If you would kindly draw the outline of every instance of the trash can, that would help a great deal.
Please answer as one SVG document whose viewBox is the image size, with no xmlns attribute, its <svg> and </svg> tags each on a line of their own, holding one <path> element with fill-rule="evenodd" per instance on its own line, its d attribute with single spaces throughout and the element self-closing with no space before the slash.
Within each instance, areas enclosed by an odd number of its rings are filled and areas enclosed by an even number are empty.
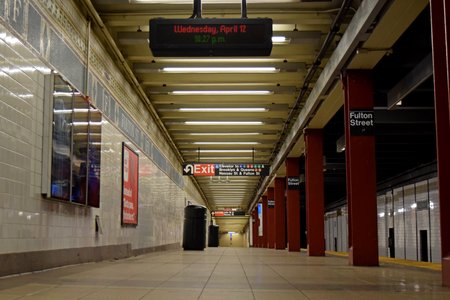
<svg viewBox="0 0 450 300">
<path fill-rule="evenodd" d="M 209 228 L 208 243 L 208 247 L 218 247 L 219 245 L 219 226 L 217 225 L 210 225 Z"/>
<path fill-rule="evenodd" d="M 207 210 L 206 207 L 198 205 L 189 205 L 185 207 L 184 214 L 183 246 L 184 250 L 204 250 L 206 242 L 206 214 Z"/>
</svg>

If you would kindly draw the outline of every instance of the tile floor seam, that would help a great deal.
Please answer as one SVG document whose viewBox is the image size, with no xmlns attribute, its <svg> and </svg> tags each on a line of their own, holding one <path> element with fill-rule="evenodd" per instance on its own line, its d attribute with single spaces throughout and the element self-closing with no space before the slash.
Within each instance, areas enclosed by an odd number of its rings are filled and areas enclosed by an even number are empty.
<svg viewBox="0 0 450 300">
<path fill-rule="evenodd" d="M 236 250 L 235 253 L 238 259 L 242 269 L 245 275 L 246 279 L 251 291 L 252 291 L 252 295 L 254 300 L 256 300 L 256 297 L 252 286 L 250 282 L 244 267 L 242 263 L 241 259 L 238 253 L 237 252 Z"/>
<path fill-rule="evenodd" d="M 205 283 L 200 293 L 197 298 L 197 300 L 199 300 L 203 294 L 204 291 L 214 272 L 223 256 L 224 256 L 224 251 L 222 251 L 220 256 L 216 263 L 215 263 L 214 267 L 211 272 L 209 278 L 208 276 L 208 280 Z"/>
</svg>

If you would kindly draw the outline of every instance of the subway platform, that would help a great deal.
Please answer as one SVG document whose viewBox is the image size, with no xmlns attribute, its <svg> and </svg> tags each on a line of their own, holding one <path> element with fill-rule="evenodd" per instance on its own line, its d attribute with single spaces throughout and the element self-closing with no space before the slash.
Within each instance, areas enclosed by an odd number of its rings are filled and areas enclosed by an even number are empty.
<svg viewBox="0 0 450 300">
<path fill-rule="evenodd" d="M 409 299 L 450 299 L 450 288 L 441 287 L 441 274 L 437 271 L 400 265 L 381 263 L 380 267 L 354 267 L 348 265 L 348 259 L 336 256 L 318 257 L 309 257 L 304 253 L 298 253 L 269 249 L 247 248 L 209 248 L 204 251 L 186 251 L 178 250 L 154 253 L 127 259 L 77 265 L 28 274 L 0 278 L 0 300 L 21 299 L 38 299 L 42 300 L 61 299 L 129 300 L 168 299 L 275 299 L 279 300 L 290 299 L 346 299 Z"/>
</svg>

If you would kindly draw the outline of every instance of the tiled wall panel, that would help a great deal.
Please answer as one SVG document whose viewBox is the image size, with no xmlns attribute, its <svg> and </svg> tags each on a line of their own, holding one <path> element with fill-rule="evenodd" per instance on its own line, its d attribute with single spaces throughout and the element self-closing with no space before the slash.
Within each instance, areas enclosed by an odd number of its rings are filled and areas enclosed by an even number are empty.
<svg viewBox="0 0 450 300">
<path fill-rule="evenodd" d="M 394 201 L 394 220 L 395 242 L 395 257 L 403 259 L 405 258 L 405 233 L 404 235 L 405 227 L 403 197 L 403 191 L 402 187 L 397 189 L 394 189 L 393 193 Z"/>
<path fill-rule="evenodd" d="M 393 189 L 389 189 L 381 193 L 377 196 L 378 240 L 378 245 L 379 255 L 390 257 L 392 253 L 389 244 L 389 229 L 394 230 L 394 238 L 395 258 L 421 261 L 419 260 L 425 259 L 432 262 L 441 263 L 440 234 L 440 219 L 437 178 L 433 178 L 406 185 Z M 338 210 L 327 212 L 325 223 L 326 250 L 333 250 L 334 238 L 337 237 L 338 251 L 348 251 L 341 248 L 347 243 L 348 233 L 345 232 L 347 225 L 346 220 L 347 212 L 346 214 L 347 207 L 343 206 Z M 425 258 L 421 254 L 421 241 L 420 232 L 426 236 L 425 243 Z M 339 229 L 336 236 L 334 227 L 337 222 Z M 340 216 L 337 216 L 340 210 Z"/>
<path fill-rule="evenodd" d="M 183 209 L 187 201 L 194 203 L 201 201 L 198 193 L 189 180 L 182 177 L 177 168 L 178 160 L 154 123 L 139 123 L 134 120 L 152 120 L 141 101 L 106 54 L 104 49 L 93 34 L 92 45 L 97 45 L 98 54 L 106 61 L 103 70 L 113 75 L 116 85 L 122 86 L 120 90 L 106 85 L 110 82 L 102 77 L 102 83 L 96 85 L 103 93 L 94 95 L 99 97 L 102 111 L 105 115 L 102 136 L 100 208 L 83 207 L 44 198 L 41 193 L 43 130 L 48 121 L 43 119 L 44 95 L 44 74 L 51 68 L 57 68 L 62 75 L 83 92 L 84 86 L 84 62 L 86 29 L 84 20 L 71 1 L 23 1 L 14 22 L 5 9 L 5 1 L 0 1 L 0 254 L 122 244 L 131 244 L 132 250 L 182 242 Z M 121 202 L 121 160 L 122 142 L 126 142 L 139 153 L 140 163 L 139 204 L 139 223 L 137 227 L 123 227 L 120 222 Z M 122 114 L 134 122 L 137 135 L 131 135 L 120 126 L 119 112 L 123 103 L 117 101 L 121 95 L 116 93 L 124 93 L 134 106 Z M 95 216 L 99 217 L 102 230 L 101 234 L 95 232 Z M 99 74 L 90 73 L 90 90 L 95 77 Z M 153 161 L 153 152 L 158 157 L 159 163 Z M 78 28 L 74 26 L 73 20 L 78 21 Z"/>
<path fill-rule="evenodd" d="M 386 207 L 386 196 L 384 195 L 379 195 L 377 198 L 377 212 L 378 216 L 377 220 L 378 220 L 377 224 L 378 234 L 378 251 L 380 256 L 388 256 L 387 233 L 387 228 L 386 224 L 387 220 Z"/>
<path fill-rule="evenodd" d="M 410 184 L 403 188 L 404 192 L 405 228 L 405 233 L 406 255 L 406 259 L 411 260 L 418 260 L 417 251 L 417 224 L 416 211 L 417 205 L 415 199 L 415 189 L 414 184 Z"/>
<path fill-rule="evenodd" d="M 421 239 L 420 234 L 421 231 L 426 232 L 427 238 L 425 239 L 427 247 L 426 251 L 428 254 L 428 260 L 430 257 L 430 215 L 429 211 L 428 186 L 428 181 L 424 180 L 415 184 L 416 196 L 416 202 L 418 206 L 417 209 L 417 219 L 418 241 L 418 248 L 419 260 L 421 260 L 421 253 L 422 249 L 421 244 L 424 243 Z"/>
<path fill-rule="evenodd" d="M 428 184 L 429 190 L 430 219 L 430 225 L 431 225 L 430 229 L 431 249 L 431 258 L 432 262 L 441 262 L 441 245 L 440 240 L 441 242 L 440 229 L 440 209 L 438 195 L 438 186 L 437 177 L 429 180 Z"/>
</svg>

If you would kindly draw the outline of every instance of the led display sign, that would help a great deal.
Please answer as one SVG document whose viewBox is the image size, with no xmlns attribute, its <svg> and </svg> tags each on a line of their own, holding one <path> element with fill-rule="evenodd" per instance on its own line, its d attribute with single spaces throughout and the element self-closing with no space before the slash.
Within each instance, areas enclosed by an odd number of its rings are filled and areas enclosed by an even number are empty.
<svg viewBox="0 0 450 300">
<path fill-rule="evenodd" d="M 202 56 L 269 56 L 272 48 L 272 19 L 267 18 L 249 19 L 204 19 L 200 18 L 184 19 L 159 19 L 150 19 L 150 49 L 155 57 L 179 57 Z"/>
</svg>

